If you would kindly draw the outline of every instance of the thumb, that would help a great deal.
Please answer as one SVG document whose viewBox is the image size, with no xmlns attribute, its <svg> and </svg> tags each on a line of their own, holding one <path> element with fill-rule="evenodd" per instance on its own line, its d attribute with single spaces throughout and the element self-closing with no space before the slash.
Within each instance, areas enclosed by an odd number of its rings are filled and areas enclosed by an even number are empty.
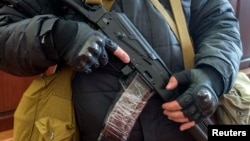
<svg viewBox="0 0 250 141">
<path fill-rule="evenodd" d="M 172 90 L 176 88 L 178 84 L 178 83 L 177 79 L 173 76 L 171 76 L 168 83 L 166 87 L 167 90 Z"/>
</svg>

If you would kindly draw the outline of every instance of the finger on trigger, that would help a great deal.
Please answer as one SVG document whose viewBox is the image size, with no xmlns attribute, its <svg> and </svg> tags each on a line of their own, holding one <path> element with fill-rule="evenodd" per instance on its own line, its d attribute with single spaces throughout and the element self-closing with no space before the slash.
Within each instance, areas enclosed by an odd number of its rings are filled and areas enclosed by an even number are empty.
<svg viewBox="0 0 250 141">
<path fill-rule="evenodd" d="M 120 47 L 118 45 L 117 49 L 112 53 L 117 57 L 124 63 L 129 63 L 130 62 L 130 58 L 128 54 Z"/>
</svg>

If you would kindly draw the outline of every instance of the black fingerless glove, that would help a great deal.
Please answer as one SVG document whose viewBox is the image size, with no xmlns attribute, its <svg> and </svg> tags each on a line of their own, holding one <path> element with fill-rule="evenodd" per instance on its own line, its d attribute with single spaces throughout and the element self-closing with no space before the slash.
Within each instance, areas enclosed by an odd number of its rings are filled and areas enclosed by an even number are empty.
<svg viewBox="0 0 250 141">
<path fill-rule="evenodd" d="M 223 89 L 223 84 L 221 78 L 220 78 L 218 73 L 213 68 L 205 67 L 204 68 L 194 69 L 180 72 L 173 75 L 177 80 L 178 82 L 178 88 L 186 87 L 187 89 L 181 93 L 179 97 L 175 100 L 181 105 L 184 116 L 188 118 L 191 121 L 199 122 L 208 117 L 212 115 L 215 111 L 218 105 L 218 96 Z"/>
<path fill-rule="evenodd" d="M 92 70 L 108 63 L 108 55 L 106 49 L 111 52 L 117 49 L 117 44 L 113 42 L 105 36 L 99 32 L 91 28 L 86 24 L 73 21 L 58 20 L 52 32 L 45 37 L 45 43 L 50 43 L 49 47 L 53 46 L 55 48 L 56 52 L 51 49 L 48 49 L 48 44 L 46 49 L 49 54 L 48 56 L 52 59 L 57 60 L 62 60 L 69 65 L 74 69 L 78 71 L 82 71 L 88 73 L 92 72 Z"/>
</svg>

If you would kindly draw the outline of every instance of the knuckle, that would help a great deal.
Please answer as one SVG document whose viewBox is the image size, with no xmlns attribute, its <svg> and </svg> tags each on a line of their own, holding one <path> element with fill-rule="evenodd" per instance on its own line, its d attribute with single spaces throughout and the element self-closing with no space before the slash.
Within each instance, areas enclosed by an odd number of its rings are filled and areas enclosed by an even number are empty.
<svg viewBox="0 0 250 141">
<path fill-rule="evenodd" d="M 181 107 L 186 107 L 192 103 L 193 103 L 193 96 L 188 94 L 184 94 L 186 95 L 182 95 L 177 98 L 177 102 L 179 103 Z"/>
</svg>

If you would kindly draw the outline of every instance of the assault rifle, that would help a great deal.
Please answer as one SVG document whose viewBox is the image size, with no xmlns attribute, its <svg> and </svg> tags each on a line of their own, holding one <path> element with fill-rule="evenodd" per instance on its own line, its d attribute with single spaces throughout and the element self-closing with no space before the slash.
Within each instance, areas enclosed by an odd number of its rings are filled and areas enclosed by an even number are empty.
<svg viewBox="0 0 250 141">
<path fill-rule="evenodd" d="M 84 8 L 72 0 L 63 0 L 67 5 L 81 14 L 83 15 L 94 28 L 98 30 L 115 42 L 124 50 L 129 54 L 131 62 L 125 66 L 122 70 L 124 75 L 129 75 L 135 72 L 139 74 L 152 90 L 161 96 L 164 101 L 170 101 L 174 99 L 178 96 L 178 91 L 166 91 L 165 87 L 169 80 L 172 74 L 163 61 L 144 38 L 134 25 L 130 21 L 125 14 L 117 12 L 112 11 L 108 12 L 101 6 L 87 6 Z M 207 141 L 207 136 L 203 129 L 200 129 L 197 125 L 189 130 L 192 135 L 199 141 Z"/>
</svg>

